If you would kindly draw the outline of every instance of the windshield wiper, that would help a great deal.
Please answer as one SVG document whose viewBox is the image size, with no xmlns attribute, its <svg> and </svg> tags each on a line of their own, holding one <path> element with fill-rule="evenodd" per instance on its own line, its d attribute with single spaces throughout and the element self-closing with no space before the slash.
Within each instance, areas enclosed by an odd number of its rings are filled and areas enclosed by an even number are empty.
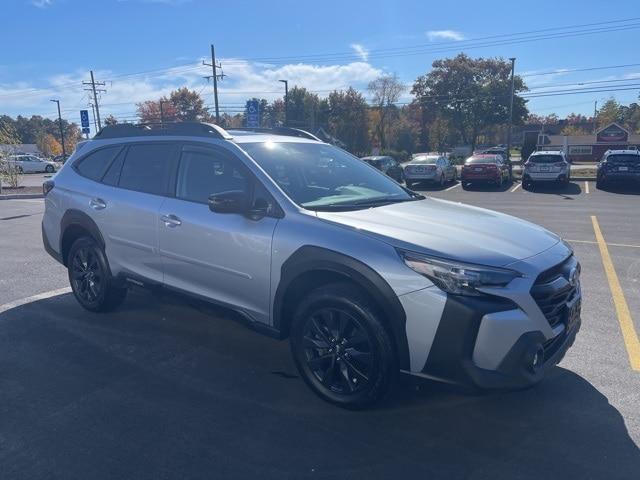
<svg viewBox="0 0 640 480">
<path fill-rule="evenodd" d="M 306 208 L 317 211 L 328 211 L 351 210 L 363 209 L 387 205 L 395 203 L 400 203 L 419 200 L 426 198 L 420 195 L 414 197 L 401 199 L 389 198 L 383 198 L 365 199 L 351 202 L 333 203 L 315 206 L 307 206 Z"/>
</svg>

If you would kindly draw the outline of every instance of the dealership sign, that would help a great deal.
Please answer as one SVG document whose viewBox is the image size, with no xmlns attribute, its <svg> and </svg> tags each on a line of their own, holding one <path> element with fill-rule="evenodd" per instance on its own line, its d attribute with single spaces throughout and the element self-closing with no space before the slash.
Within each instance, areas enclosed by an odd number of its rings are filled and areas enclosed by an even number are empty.
<svg viewBox="0 0 640 480">
<path fill-rule="evenodd" d="M 604 128 L 597 132 L 597 142 L 605 142 L 609 143 L 614 142 L 628 142 L 628 132 L 617 124 L 613 123 L 608 126 Z"/>
</svg>

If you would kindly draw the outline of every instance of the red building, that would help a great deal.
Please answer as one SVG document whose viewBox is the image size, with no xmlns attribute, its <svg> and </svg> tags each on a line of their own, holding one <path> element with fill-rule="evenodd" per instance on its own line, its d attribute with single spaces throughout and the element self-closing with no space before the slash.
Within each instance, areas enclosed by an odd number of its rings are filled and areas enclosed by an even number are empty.
<svg viewBox="0 0 640 480">
<path fill-rule="evenodd" d="M 571 162 L 588 161 L 599 161 L 607 150 L 614 149 L 640 149 L 640 135 L 630 133 L 615 122 L 597 131 L 595 135 L 555 135 L 542 133 L 538 135 L 537 150 L 563 150 Z"/>
</svg>

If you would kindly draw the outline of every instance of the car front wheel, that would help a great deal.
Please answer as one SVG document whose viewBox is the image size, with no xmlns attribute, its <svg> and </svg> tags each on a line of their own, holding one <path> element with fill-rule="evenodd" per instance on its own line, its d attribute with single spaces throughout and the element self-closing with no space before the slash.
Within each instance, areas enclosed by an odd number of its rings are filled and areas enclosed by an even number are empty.
<svg viewBox="0 0 640 480">
<path fill-rule="evenodd" d="M 51 165 L 47 165 L 45 168 L 45 172 L 48 173 L 53 173 L 54 171 L 54 167 Z"/>
<path fill-rule="evenodd" d="M 74 242 L 70 249 L 67 261 L 68 275 L 72 290 L 77 301 L 86 309 L 93 312 L 108 312 L 118 307 L 126 297 L 127 289 L 117 285 L 110 272 L 105 254 L 100 246 L 90 237 L 81 237 Z"/>
<path fill-rule="evenodd" d="M 299 372 L 309 387 L 324 400 L 346 408 L 362 408 L 377 402 L 389 392 L 398 374 L 398 368 L 391 339 L 383 324 L 383 318 L 368 298 L 354 285 L 347 283 L 336 283 L 313 290 L 298 306 L 293 318 L 290 340 L 292 353 Z"/>
</svg>

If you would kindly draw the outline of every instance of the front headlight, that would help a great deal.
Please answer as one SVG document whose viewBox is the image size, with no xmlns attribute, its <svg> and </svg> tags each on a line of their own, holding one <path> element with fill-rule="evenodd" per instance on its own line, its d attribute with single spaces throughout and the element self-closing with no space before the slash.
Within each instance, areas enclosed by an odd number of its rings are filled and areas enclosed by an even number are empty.
<svg viewBox="0 0 640 480">
<path fill-rule="evenodd" d="M 408 267 L 430 279 L 437 287 L 450 294 L 477 296 L 484 294 L 476 289 L 484 287 L 504 287 L 514 279 L 524 275 L 513 270 L 465 263 L 433 257 L 406 251 L 398 251 Z"/>
</svg>

